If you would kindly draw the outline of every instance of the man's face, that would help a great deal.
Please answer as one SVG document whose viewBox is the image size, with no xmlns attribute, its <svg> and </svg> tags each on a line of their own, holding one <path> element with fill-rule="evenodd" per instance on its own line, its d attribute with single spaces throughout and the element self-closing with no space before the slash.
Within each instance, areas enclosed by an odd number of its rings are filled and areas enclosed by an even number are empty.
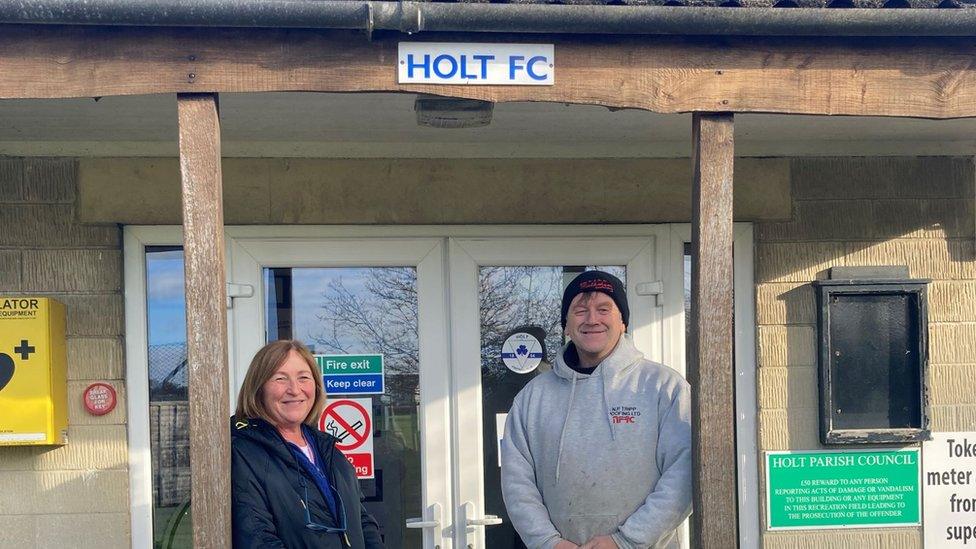
<svg viewBox="0 0 976 549">
<path fill-rule="evenodd" d="M 571 302 L 567 316 L 565 333 L 576 345 L 582 366 L 591 367 L 598 364 L 612 352 L 626 328 L 623 322 L 621 312 L 609 295 L 599 292 L 579 293 Z"/>
</svg>

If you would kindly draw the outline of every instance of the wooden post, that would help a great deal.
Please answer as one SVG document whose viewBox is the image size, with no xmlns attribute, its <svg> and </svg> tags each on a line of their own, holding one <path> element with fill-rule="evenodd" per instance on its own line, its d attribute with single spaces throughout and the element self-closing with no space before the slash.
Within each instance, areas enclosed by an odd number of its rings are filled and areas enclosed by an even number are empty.
<svg viewBox="0 0 976 549">
<path fill-rule="evenodd" d="M 231 544 L 229 392 L 226 313 L 225 258 L 223 230 L 220 133 L 216 94 L 177 94 L 183 215 L 189 400 L 191 491 L 194 548 L 229 548 Z"/>
<path fill-rule="evenodd" d="M 691 329 L 688 376 L 692 388 L 693 494 L 692 547 L 699 549 L 727 549 L 737 547 L 736 462 L 734 421 L 733 350 L 733 171 L 734 146 L 732 114 L 695 113 L 693 117 L 694 167 L 692 230 Z"/>
</svg>

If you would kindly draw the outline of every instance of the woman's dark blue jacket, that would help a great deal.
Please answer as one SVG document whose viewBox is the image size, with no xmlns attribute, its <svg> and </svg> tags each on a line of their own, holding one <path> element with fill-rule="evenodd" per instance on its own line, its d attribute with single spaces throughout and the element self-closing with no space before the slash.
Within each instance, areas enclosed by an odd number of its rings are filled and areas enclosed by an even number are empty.
<svg viewBox="0 0 976 549">
<path fill-rule="evenodd" d="M 232 485 L 233 545 L 235 549 L 266 548 L 325 548 L 382 549 L 383 545 L 377 523 L 361 504 L 362 496 L 354 469 L 335 446 L 336 438 L 311 428 L 320 455 L 324 463 L 324 471 L 340 495 L 346 515 L 347 535 L 321 532 L 307 528 L 303 499 L 307 487 L 308 505 L 312 521 L 325 526 L 336 527 L 340 522 L 330 514 L 326 503 L 310 474 L 301 466 L 283 438 L 272 425 L 261 419 L 238 420 L 231 418 L 232 448 Z"/>
</svg>

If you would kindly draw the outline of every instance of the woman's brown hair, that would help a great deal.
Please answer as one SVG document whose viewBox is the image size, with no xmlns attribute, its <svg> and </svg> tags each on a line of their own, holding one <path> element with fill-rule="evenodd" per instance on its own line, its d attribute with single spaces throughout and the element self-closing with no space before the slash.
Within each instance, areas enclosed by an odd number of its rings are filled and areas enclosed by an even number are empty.
<svg viewBox="0 0 976 549">
<path fill-rule="evenodd" d="M 295 351 L 308 365 L 315 380 L 315 398 L 312 408 L 302 423 L 317 429 L 318 418 L 326 404 L 326 396 L 321 373 L 315 360 L 308 348 L 302 342 L 295 340 L 277 340 L 266 345 L 256 353 L 250 364 L 238 396 L 235 415 L 236 419 L 249 418 L 261 418 L 273 424 L 270 415 L 264 407 L 261 391 L 263 386 L 274 374 L 286 359 L 290 351 Z"/>
</svg>

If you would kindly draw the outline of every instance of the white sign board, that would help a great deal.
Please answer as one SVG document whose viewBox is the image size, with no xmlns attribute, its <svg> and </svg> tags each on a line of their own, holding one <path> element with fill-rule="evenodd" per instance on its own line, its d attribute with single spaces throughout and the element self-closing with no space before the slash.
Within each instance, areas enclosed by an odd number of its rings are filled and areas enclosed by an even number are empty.
<svg viewBox="0 0 976 549">
<path fill-rule="evenodd" d="M 336 446 L 353 466 L 359 479 L 374 479 L 373 421 L 372 414 L 372 402 L 370 398 L 338 398 L 329 400 L 319 419 L 319 430 L 331 435 L 337 439 Z"/>
<path fill-rule="evenodd" d="M 553 85 L 555 80 L 554 44 L 500 44 L 478 43 L 423 43 L 399 42 L 398 47 L 398 82 L 402 84 L 485 85 Z"/>
<path fill-rule="evenodd" d="M 954 433 L 932 433 L 932 440 L 923 443 L 923 513 L 924 549 L 970 548 L 976 546 L 976 432 L 958 432 Z"/>
</svg>

